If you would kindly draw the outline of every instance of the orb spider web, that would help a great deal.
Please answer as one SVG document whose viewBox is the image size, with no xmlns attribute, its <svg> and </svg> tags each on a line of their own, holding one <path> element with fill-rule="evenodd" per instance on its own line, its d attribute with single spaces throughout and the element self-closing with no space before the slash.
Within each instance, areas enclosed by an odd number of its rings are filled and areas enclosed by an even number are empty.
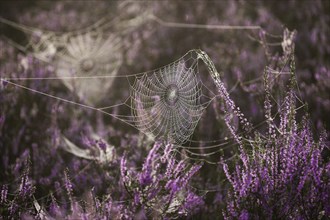
<svg viewBox="0 0 330 220">
<path fill-rule="evenodd" d="M 56 66 L 56 74 L 59 78 L 63 78 L 63 82 L 68 89 L 76 94 L 82 100 L 86 103 L 97 103 L 106 96 L 113 82 L 111 79 L 105 80 L 92 78 L 88 81 L 84 80 L 79 81 L 70 79 L 70 76 L 77 76 L 114 75 L 118 74 L 118 70 L 122 63 L 122 52 L 121 54 L 122 44 L 120 38 L 112 34 L 108 34 L 107 38 L 99 34 L 94 36 L 89 32 L 87 33 L 70 38 L 64 49 L 58 53 L 54 62 Z"/>
<path fill-rule="evenodd" d="M 55 80 L 57 79 L 71 81 L 72 90 L 74 90 L 74 81 L 80 80 L 84 81 L 97 79 L 101 79 L 105 81 L 111 81 L 115 78 L 126 78 L 129 83 L 130 94 L 125 102 L 110 106 L 99 108 L 92 105 L 95 103 L 82 103 L 62 98 L 28 88 L 11 81 L 14 80 L 42 80 L 39 78 L 32 78 L 22 79 L 16 78 L 2 79 L 2 81 L 58 100 L 85 108 L 97 111 L 117 119 L 133 127 L 156 140 L 162 140 L 176 145 L 178 149 L 182 149 L 190 155 L 194 155 L 200 157 L 206 157 L 216 154 L 228 147 L 237 145 L 235 138 L 224 138 L 220 140 L 202 141 L 195 141 L 190 138 L 198 123 L 206 109 L 213 100 L 222 95 L 216 95 L 200 80 L 198 70 L 198 61 L 202 61 L 205 64 L 215 83 L 220 83 L 224 90 L 226 91 L 212 62 L 206 54 L 199 50 L 192 50 L 176 61 L 164 67 L 151 71 L 136 74 L 119 76 L 115 74 L 95 75 L 82 74 L 81 76 L 72 75 L 48 78 L 41 78 L 44 79 Z M 94 63 L 87 59 L 80 59 L 80 62 L 75 61 L 75 65 L 80 71 L 84 70 L 94 69 Z M 79 38 L 71 38 L 73 42 L 77 42 L 77 45 L 84 41 L 90 41 L 94 37 L 92 30 L 84 35 L 80 32 Z M 133 115 L 122 115 L 108 111 L 120 106 L 125 106 L 129 108 Z M 59 46 L 61 53 L 58 51 L 58 57 L 70 57 L 75 49 L 64 49 Z M 177 24 L 185 28 L 215 28 L 208 25 L 185 25 Z M 149 16 L 161 25 L 170 27 L 175 24 L 162 21 L 154 16 Z M 246 28 L 242 26 L 233 27 L 229 26 L 219 26 L 220 29 L 236 29 L 240 30 Z M 211 149 L 210 153 L 189 151 L 202 148 L 204 150 Z M 251 26 L 248 30 L 260 30 L 260 26 Z M 64 45 L 69 38 L 61 38 Z M 199 147 L 191 146 L 191 143 L 199 143 Z M 70 66 L 67 62 L 58 66 Z M 202 161 L 211 162 L 204 159 L 195 158 Z M 225 92 L 224 97 L 229 96 L 228 92 Z M 179 83 L 179 86 L 172 83 L 174 82 Z M 189 142 L 188 146 L 182 144 Z M 89 31 L 94 28 L 87 28 Z M 93 33 L 101 33 L 97 31 Z"/>
<path fill-rule="evenodd" d="M 181 144 L 187 141 L 194 131 L 204 111 L 216 96 L 201 80 L 199 76 L 198 65 L 199 58 L 196 50 L 191 50 L 179 59 L 161 68 L 154 70 L 142 73 L 125 76 L 117 76 L 126 78 L 129 84 L 130 94 L 126 101 L 115 106 L 120 105 L 129 109 L 132 115 L 115 115 L 113 116 L 130 125 L 155 140 L 160 141 L 165 141 L 166 143 Z M 103 111 L 107 111 L 114 106 L 98 108 Z"/>
<path fill-rule="evenodd" d="M 61 78 L 65 86 L 87 104 L 96 104 L 106 96 L 113 82 L 110 78 L 106 81 L 93 76 L 112 75 L 116 75 L 123 61 L 123 44 L 122 35 L 126 35 L 136 27 L 144 23 L 146 17 L 149 13 L 148 9 L 141 14 L 129 19 L 125 13 L 112 17 L 111 15 L 103 17 L 93 24 L 85 28 L 68 32 L 57 32 L 40 29 L 19 24 L 0 17 L 0 22 L 4 23 L 21 31 L 27 36 L 28 43 L 23 46 L 4 36 L 8 42 L 26 54 L 32 54 L 32 56 L 42 61 L 55 67 L 57 77 Z M 83 81 L 71 80 L 71 77 L 79 77 L 82 76 L 91 76 L 89 81 Z"/>
<path fill-rule="evenodd" d="M 196 77 L 195 72 L 193 68 L 187 68 L 183 62 L 179 61 L 155 72 L 149 76 L 146 74 L 136 80 L 131 89 L 131 104 L 132 112 L 136 126 L 140 130 L 147 134 L 152 135 L 155 139 L 164 140 L 168 142 L 181 143 L 185 142 L 192 134 L 206 106 L 201 103 L 202 91 L 201 84 Z"/>
</svg>

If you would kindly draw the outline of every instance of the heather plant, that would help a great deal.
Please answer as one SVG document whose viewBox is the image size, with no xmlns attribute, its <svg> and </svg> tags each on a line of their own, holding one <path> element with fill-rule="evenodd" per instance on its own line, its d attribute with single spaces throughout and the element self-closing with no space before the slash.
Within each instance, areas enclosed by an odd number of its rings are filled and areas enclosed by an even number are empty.
<svg viewBox="0 0 330 220">
<path fill-rule="evenodd" d="M 35 187 L 29 175 L 29 160 L 30 159 L 26 158 L 24 163 L 24 167 L 22 172 L 22 176 L 16 179 L 18 182 L 10 184 L 11 185 L 6 184 L 1 186 L 1 205 L 0 212 L 1 216 L 6 216 L 9 218 L 17 218 L 23 213 L 32 208 L 33 209 L 32 203 L 33 199 L 33 195 L 35 191 Z M 17 191 L 14 193 L 12 193 L 13 185 L 17 186 Z"/>
<path fill-rule="evenodd" d="M 264 106 L 268 127 L 268 129 L 265 135 L 257 135 L 254 139 L 244 143 L 244 149 L 241 150 L 240 157 L 240 163 L 233 166 L 233 171 L 230 171 L 227 163 L 223 163 L 223 168 L 231 187 L 227 200 L 226 210 L 223 212 L 225 218 L 254 219 L 321 219 L 330 215 L 329 197 L 330 187 L 329 169 L 330 163 L 323 158 L 322 153 L 327 148 L 325 131 L 317 140 L 314 139 L 308 115 L 306 115 L 298 122 L 296 111 L 296 95 L 294 91 L 295 81 L 295 69 L 293 57 L 290 62 L 290 72 L 291 76 L 289 88 L 284 99 L 279 105 L 280 110 L 279 121 L 272 113 L 273 104 L 271 101 L 268 72 L 265 69 L 265 102 Z"/>
<path fill-rule="evenodd" d="M 28 31 L 16 30 L 8 25 L 0 23 L 0 78 L 8 81 L 0 81 L 0 218 L 7 219 L 171 219 L 175 218 L 212 219 L 326 219 L 329 215 L 329 136 L 319 128 L 328 128 L 329 90 L 328 35 L 329 3 L 316 0 L 312 2 L 304 1 L 290 1 L 285 4 L 275 2 L 225 1 L 200 3 L 188 1 L 168 2 L 164 1 L 148 2 L 93 2 L 79 1 L 19 3 L 0 1 L 0 17 L 28 27 Z M 193 48 L 199 48 L 206 52 L 203 60 L 206 66 L 194 66 L 204 85 L 218 96 L 198 118 L 190 141 L 179 146 L 156 141 L 112 116 L 130 115 L 132 108 L 125 109 L 119 105 L 102 112 L 63 102 L 53 97 L 79 102 L 81 98 L 61 80 L 56 80 L 57 68 L 52 59 L 41 61 L 31 46 L 39 46 L 31 41 L 30 31 L 35 29 L 54 32 L 56 36 L 82 29 L 96 22 L 110 20 L 109 31 L 119 36 L 121 48 L 113 54 L 121 58 L 117 77 L 108 92 L 99 88 L 105 96 L 99 97 L 99 107 L 121 104 L 130 94 L 129 86 L 135 88 L 132 82 L 125 88 L 124 83 L 127 74 L 139 73 L 166 65 Z M 52 56 L 55 43 L 57 52 L 65 52 L 67 39 L 56 42 L 54 37 L 42 42 L 41 47 Z M 145 75 L 138 85 L 148 87 L 135 96 L 149 104 L 149 78 Z M 166 127 L 150 117 L 155 133 L 161 132 L 166 139 Z M 198 99 L 200 86 L 192 86 L 194 80 L 188 80 L 186 89 Z M 174 122 L 173 135 L 179 126 L 189 126 L 187 113 L 181 119 Z M 167 110 L 157 112 L 158 117 L 170 120 Z M 9 80 L 16 78 L 55 78 L 51 80 Z M 233 30 L 230 25 L 253 27 L 247 30 Z M 140 126 L 145 126 L 145 114 L 139 114 Z M 87 78 L 84 88 L 86 93 L 91 92 Z M 109 59 L 112 52 L 106 51 L 106 56 L 97 60 Z M 129 27 L 129 31 L 120 32 L 121 25 Z M 202 105 L 196 105 L 193 112 L 199 112 Z M 184 132 L 180 137 L 190 137 L 191 133 Z M 148 17 L 142 12 L 152 12 L 153 17 Z M 221 24 L 229 29 L 213 28 Z M 294 68 L 292 57 L 293 53 L 297 64 Z M 92 30 L 88 36 L 98 36 Z M 145 112 L 154 113 L 145 106 Z M 117 22 L 122 19 L 133 22 Z M 315 126 L 321 134 L 318 138 Z"/>
<path fill-rule="evenodd" d="M 151 217 L 154 218 L 175 218 L 191 215 L 200 210 L 204 203 L 203 198 L 194 193 L 189 184 L 190 178 L 200 169 L 201 165 L 190 165 L 184 160 L 177 161 L 174 156 L 172 145 L 167 145 L 162 154 L 161 152 L 162 143 L 156 143 L 147 156 L 140 172 L 127 167 L 127 159 L 125 155 L 120 161 L 120 176 L 122 183 L 122 191 L 120 185 L 110 191 L 112 195 L 104 196 L 100 199 L 95 196 L 94 190 L 85 193 L 85 200 L 80 202 L 74 194 L 75 188 L 67 169 L 61 179 L 62 190 L 58 188 L 49 198 L 51 200 L 48 207 L 41 206 L 35 198 L 35 187 L 31 181 L 30 165 L 28 162 L 28 155 L 24 163 L 24 168 L 22 176 L 18 184 L 4 185 L 1 188 L 1 215 L 11 218 L 23 217 L 21 218 L 35 217 L 76 219 L 77 218 L 107 218 L 110 216 L 120 219 L 129 219 L 136 218 L 143 219 Z M 54 195 L 60 195 L 63 202 L 60 204 Z M 121 201 L 115 200 L 111 197 L 121 198 Z"/>
<path fill-rule="evenodd" d="M 186 216 L 191 216 L 198 211 L 204 203 L 202 197 L 196 195 L 188 184 L 193 175 L 201 168 L 201 165 L 190 165 L 184 160 L 177 160 L 173 154 L 174 150 L 172 145 L 168 145 L 163 149 L 163 153 L 160 153 L 164 143 L 156 143 L 150 151 L 142 166 L 142 170 L 140 172 L 127 167 L 127 158 L 123 157 L 121 160 L 121 176 L 122 182 L 130 198 L 131 210 L 134 212 L 144 213 L 144 215 L 154 218 L 176 218 Z"/>
</svg>

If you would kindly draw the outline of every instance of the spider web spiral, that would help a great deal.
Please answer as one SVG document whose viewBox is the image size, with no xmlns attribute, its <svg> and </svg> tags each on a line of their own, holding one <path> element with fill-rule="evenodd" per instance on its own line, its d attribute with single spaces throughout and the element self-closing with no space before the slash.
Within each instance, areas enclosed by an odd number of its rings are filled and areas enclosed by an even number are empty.
<svg viewBox="0 0 330 220">
<path fill-rule="evenodd" d="M 117 74 L 118 70 L 122 63 L 122 55 L 121 51 L 122 43 L 119 37 L 114 34 L 109 34 L 105 37 L 103 34 L 94 35 L 88 32 L 88 33 L 76 36 L 69 39 L 63 51 L 56 58 L 56 72 L 58 77 L 107 75 L 114 76 Z M 108 90 L 112 85 L 114 77 L 107 80 L 100 79 L 86 80 L 78 80 L 63 79 L 65 86 L 76 93 L 79 97 L 89 103 L 97 103 L 108 94 Z"/>
<path fill-rule="evenodd" d="M 165 140 L 169 142 L 173 142 L 179 144 L 186 142 L 193 133 L 196 126 L 205 108 L 201 103 L 202 89 L 195 72 L 193 68 L 187 68 L 182 61 L 165 67 L 148 76 L 144 75 L 140 78 L 136 79 L 134 84 L 131 88 L 131 100 L 132 112 L 137 128 L 147 134 L 159 140 Z"/>
</svg>

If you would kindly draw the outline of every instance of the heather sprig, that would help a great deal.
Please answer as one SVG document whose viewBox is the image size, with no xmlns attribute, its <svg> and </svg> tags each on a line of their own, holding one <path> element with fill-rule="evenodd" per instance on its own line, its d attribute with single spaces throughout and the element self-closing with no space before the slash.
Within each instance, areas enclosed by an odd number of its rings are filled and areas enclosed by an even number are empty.
<svg viewBox="0 0 330 220">
<path fill-rule="evenodd" d="M 28 156 L 24 162 L 24 167 L 21 173 L 20 177 L 19 182 L 15 182 L 9 185 L 2 185 L 1 187 L 0 216 L 7 216 L 10 218 L 18 218 L 21 214 L 26 212 L 26 210 L 33 209 L 33 203 L 32 205 L 33 197 L 35 191 L 35 187 L 33 182 L 30 176 L 30 165 L 31 167 L 30 161 Z"/>
<path fill-rule="evenodd" d="M 121 178 L 133 205 L 132 209 L 136 212 L 143 210 L 145 214 L 155 217 L 177 217 L 190 215 L 198 210 L 198 207 L 204 203 L 202 198 L 194 193 L 188 185 L 189 181 L 192 177 L 201 167 L 201 165 L 193 165 L 191 166 L 184 160 L 177 161 L 173 154 L 173 145 L 166 145 L 164 153 L 162 150 L 163 143 L 159 142 L 153 146 L 143 164 L 141 172 L 127 167 L 127 160 L 124 156 L 121 160 Z"/>
</svg>

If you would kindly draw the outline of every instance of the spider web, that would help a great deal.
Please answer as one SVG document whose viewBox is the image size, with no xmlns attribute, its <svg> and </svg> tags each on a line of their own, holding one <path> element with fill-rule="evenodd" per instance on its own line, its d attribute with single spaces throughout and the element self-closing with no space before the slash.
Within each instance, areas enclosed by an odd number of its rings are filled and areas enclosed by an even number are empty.
<svg viewBox="0 0 330 220">
<path fill-rule="evenodd" d="M 131 88 L 131 106 L 136 126 L 140 130 L 147 134 L 152 135 L 156 139 L 170 142 L 179 143 L 185 142 L 192 134 L 205 108 L 201 103 L 202 89 L 192 68 L 186 68 L 184 63 L 180 61 L 155 72 L 149 76 L 145 75 L 138 79 L 136 79 L 134 84 Z"/>
<path fill-rule="evenodd" d="M 116 115 L 116 117 L 157 141 L 163 141 L 167 143 L 180 144 L 186 142 L 193 133 L 203 113 L 213 99 L 217 97 L 200 79 L 198 66 L 199 60 L 197 50 L 192 50 L 174 62 L 163 67 L 155 70 L 133 75 L 126 76 L 128 83 L 129 81 L 130 94 L 129 98 L 122 104 L 118 104 L 128 107 L 132 115 Z M 100 108 L 103 110 L 112 108 L 113 106 Z"/>
<path fill-rule="evenodd" d="M 118 119 L 127 124 L 152 137 L 156 140 L 163 140 L 170 143 L 177 144 L 183 144 L 193 134 L 194 130 L 204 111 L 213 99 L 217 97 L 212 91 L 205 86 L 198 76 L 198 60 L 199 62 L 198 51 L 192 50 L 176 61 L 159 69 L 142 73 L 123 76 L 110 75 L 98 76 L 104 79 L 108 79 L 112 80 L 117 77 L 126 78 L 129 83 L 130 95 L 124 103 L 120 103 L 116 105 L 99 108 L 83 103 L 79 103 L 74 101 L 62 98 L 29 88 L 13 82 L 16 80 L 37 80 L 38 78 L 16 78 L 2 79 L 4 82 L 62 101 L 104 113 Z M 110 113 L 109 110 L 118 106 L 125 106 L 129 108 L 133 115 L 122 115 Z M 89 80 L 92 76 L 78 76 L 76 77 L 70 77 L 70 80 Z M 62 81 L 63 77 L 43 78 L 38 80 L 53 80 L 58 79 Z"/>
<path fill-rule="evenodd" d="M 197 125 L 206 109 L 212 101 L 219 97 L 206 86 L 198 76 L 202 74 L 199 71 L 199 62 L 201 62 L 211 69 L 214 67 L 210 60 L 201 59 L 207 54 L 199 50 L 192 50 L 174 62 L 156 70 L 130 75 L 109 75 L 99 76 L 104 80 L 116 78 L 125 78 L 129 83 L 130 93 L 125 102 L 110 106 L 99 108 L 59 97 L 43 92 L 35 90 L 13 82 L 17 80 L 62 80 L 62 78 L 17 78 L 1 79 L 2 81 L 33 92 L 77 106 L 93 110 L 117 119 L 133 127 L 158 141 L 158 140 L 173 144 L 177 147 L 177 152 L 181 154 L 180 149 L 184 150 L 184 156 L 194 160 L 205 161 L 212 164 L 217 162 L 212 162 L 206 158 L 220 153 L 237 145 L 237 141 L 232 137 L 227 137 L 216 140 L 202 141 L 200 140 L 196 141 L 191 139 Z M 131 115 L 121 115 L 110 111 L 120 106 L 130 108 Z M 90 80 L 89 76 L 71 77 L 70 80 Z M 177 93 L 173 97 L 169 91 L 175 85 L 174 90 L 177 89 Z M 254 126 L 252 130 L 256 129 L 267 122 L 263 120 L 261 123 Z M 245 131 L 236 133 L 244 138 Z M 229 160 L 237 156 L 234 154 Z M 243 141 L 250 141 L 248 138 Z"/>
<path fill-rule="evenodd" d="M 120 38 L 113 34 L 108 34 L 104 39 L 104 35 L 98 34 L 94 37 L 92 33 L 88 32 L 88 33 L 75 36 L 69 39 L 64 49 L 57 54 L 54 62 L 56 66 L 56 73 L 58 77 L 63 78 L 63 83 L 71 91 L 78 95 L 78 97 L 86 103 L 92 104 L 97 103 L 106 96 L 113 82 L 113 78 L 106 80 L 98 79 L 88 80 L 90 81 L 82 80 L 78 81 L 76 80 L 64 79 L 64 78 L 74 76 L 95 76 L 108 75 L 115 76 L 118 72 L 118 70 L 122 63 L 122 52 L 121 54 L 122 44 Z"/>
<path fill-rule="evenodd" d="M 113 82 L 113 78 L 109 78 L 106 81 L 101 78 L 95 77 L 105 75 L 116 76 L 123 61 L 123 44 L 122 35 L 126 35 L 134 29 L 145 22 L 145 18 L 149 13 L 148 9 L 138 16 L 130 18 L 124 12 L 117 16 L 107 16 L 103 17 L 93 24 L 85 28 L 69 32 L 57 32 L 40 29 L 19 24 L 0 17 L 0 22 L 4 23 L 21 31 L 27 36 L 28 43 L 24 46 L 19 44 L 4 36 L 8 42 L 26 54 L 32 54 L 32 56 L 53 66 L 56 70 L 57 77 L 61 78 L 65 86 L 85 103 L 92 105 L 96 104 L 106 97 Z M 85 80 L 72 80 L 71 77 L 79 77 L 82 76 L 90 76 L 89 81 Z"/>
<path fill-rule="evenodd" d="M 28 45 L 35 49 L 37 58 L 43 46 L 56 45 L 56 52 L 51 61 L 57 63 L 57 67 L 61 70 L 56 77 L 44 78 L 14 78 L 2 79 L 2 81 L 61 101 L 99 112 L 117 119 L 133 127 L 156 140 L 162 140 L 176 145 L 178 149 L 184 149 L 191 159 L 203 160 L 212 163 L 212 162 L 198 157 L 208 157 L 222 152 L 226 149 L 237 145 L 235 138 L 226 137 L 219 140 L 203 141 L 195 141 L 191 139 L 197 125 L 206 109 L 213 100 L 219 96 L 214 94 L 202 81 L 199 76 L 198 65 L 200 61 L 204 63 L 210 74 L 216 74 L 217 72 L 210 58 L 205 59 L 205 54 L 198 50 L 192 50 L 176 61 L 162 68 L 147 72 L 129 75 L 117 75 L 117 70 L 121 63 L 120 56 L 121 43 L 115 34 L 104 33 L 106 28 L 116 22 L 104 22 L 104 18 L 95 24 L 85 29 L 59 35 L 53 32 L 44 32 L 34 28 L 32 34 L 40 34 L 41 40 L 36 44 L 32 43 Z M 111 87 L 114 78 L 126 78 L 129 83 L 130 94 L 125 102 L 110 106 L 99 108 L 87 100 L 94 100 L 106 94 L 107 88 L 101 94 L 91 88 L 91 81 L 98 80 L 97 87 Z M 80 98 L 79 102 L 60 97 L 36 90 L 14 83 L 15 80 L 61 80 L 67 88 L 77 93 Z M 259 26 L 246 27 L 242 26 L 226 26 L 192 25 L 176 24 L 162 21 L 155 16 L 149 16 L 161 25 L 169 27 L 196 28 L 203 28 L 236 29 L 261 30 Z M 128 107 L 133 115 L 121 115 L 110 111 L 120 106 Z M 278 75 L 283 74 L 283 69 L 276 69 L 268 68 Z M 219 74 L 213 77 L 214 82 L 219 79 Z M 23 30 L 31 30 L 23 26 L 18 26 Z M 106 56 L 115 54 L 119 57 Z M 196 142 L 199 146 L 191 146 Z M 97 60 L 90 60 L 96 56 Z M 86 56 L 83 52 L 89 52 Z M 240 82 L 241 86 L 246 84 Z M 263 79 L 260 76 L 257 80 Z M 94 64 L 98 60 L 98 65 Z M 108 66 L 108 62 L 113 64 Z M 198 156 L 193 158 L 190 156 Z"/>
</svg>

